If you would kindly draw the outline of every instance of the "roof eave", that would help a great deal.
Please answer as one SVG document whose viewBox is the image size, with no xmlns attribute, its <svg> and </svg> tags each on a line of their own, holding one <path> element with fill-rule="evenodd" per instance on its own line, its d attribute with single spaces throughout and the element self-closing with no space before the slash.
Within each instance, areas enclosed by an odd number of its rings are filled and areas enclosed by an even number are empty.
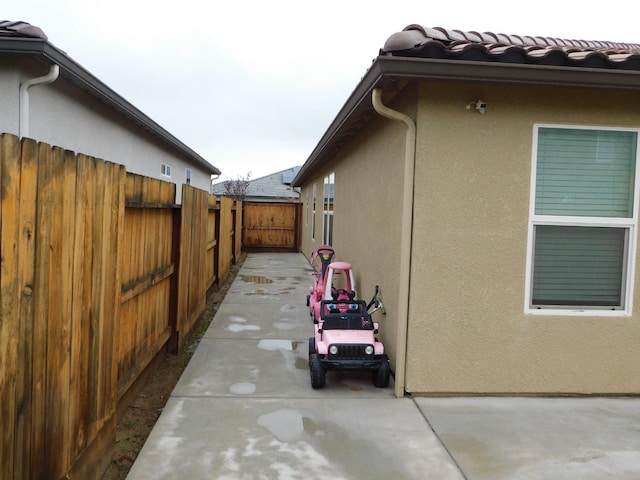
<svg viewBox="0 0 640 480">
<path fill-rule="evenodd" d="M 640 71 L 510 63 L 470 61 L 407 57 L 379 56 L 354 90 L 309 157 L 292 182 L 293 186 L 301 186 L 307 176 L 321 160 L 335 150 L 340 134 L 356 124 L 358 118 L 373 111 L 371 100 L 371 91 L 375 88 L 387 88 L 401 81 L 422 80 L 443 80 L 467 82 L 481 82 L 574 87 L 601 88 L 620 90 L 640 90 Z"/>
<path fill-rule="evenodd" d="M 63 52 L 48 42 L 42 39 L 27 38 L 21 39 L 13 38 L 9 39 L 0 39 L 0 53 L 7 53 L 38 56 L 58 65 L 60 69 L 60 73 L 81 88 L 124 115 L 186 156 L 211 174 L 220 175 L 221 171 L 212 165 L 189 147 L 167 131 L 130 103 L 111 89 Z"/>
</svg>

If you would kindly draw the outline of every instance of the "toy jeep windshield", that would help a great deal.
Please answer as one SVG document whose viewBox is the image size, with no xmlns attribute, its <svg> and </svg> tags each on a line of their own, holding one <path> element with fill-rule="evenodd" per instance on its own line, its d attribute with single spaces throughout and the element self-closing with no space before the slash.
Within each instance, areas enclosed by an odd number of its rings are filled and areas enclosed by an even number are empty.
<svg viewBox="0 0 640 480">
<path fill-rule="evenodd" d="M 320 318 L 315 321 L 315 336 L 309 339 L 309 363 L 312 388 L 321 388 L 326 384 L 326 371 L 339 370 L 371 370 L 374 386 L 383 388 L 388 386 L 390 377 L 390 365 L 382 343 L 376 337 L 378 330 L 378 323 L 373 321 L 366 302 L 362 300 L 355 300 L 351 294 L 350 299 L 321 300 L 320 305 Z M 375 304 L 374 311 L 382 308 L 382 304 L 375 297 L 369 305 Z"/>
</svg>

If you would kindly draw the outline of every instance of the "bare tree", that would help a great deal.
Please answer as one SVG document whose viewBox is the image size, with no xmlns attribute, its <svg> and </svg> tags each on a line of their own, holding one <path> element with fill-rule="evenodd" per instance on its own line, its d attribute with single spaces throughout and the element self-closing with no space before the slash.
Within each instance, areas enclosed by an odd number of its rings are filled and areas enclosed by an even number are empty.
<svg viewBox="0 0 640 480">
<path fill-rule="evenodd" d="M 223 182 L 225 190 L 225 195 L 232 198 L 232 199 L 242 201 L 246 196 L 250 181 L 251 173 L 249 171 L 245 177 L 240 176 L 234 180 L 230 179 Z"/>
</svg>

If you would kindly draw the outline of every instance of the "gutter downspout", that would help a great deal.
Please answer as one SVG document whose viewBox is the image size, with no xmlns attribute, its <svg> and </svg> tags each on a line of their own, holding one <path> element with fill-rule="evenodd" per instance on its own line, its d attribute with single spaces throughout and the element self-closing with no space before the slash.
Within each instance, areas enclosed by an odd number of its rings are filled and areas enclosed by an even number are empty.
<svg viewBox="0 0 640 480">
<path fill-rule="evenodd" d="M 22 138 L 29 136 L 29 90 L 32 86 L 52 83 L 59 77 L 59 67 L 57 64 L 53 64 L 48 74 L 47 75 L 30 79 L 24 82 L 20 85 L 19 98 L 19 137 Z"/>
<path fill-rule="evenodd" d="M 409 296 L 409 287 L 411 248 L 413 221 L 414 176 L 416 147 L 416 126 L 414 121 L 405 114 L 391 109 L 382 103 L 382 89 L 374 88 L 372 92 L 372 104 L 377 113 L 386 118 L 404 123 L 407 129 L 405 153 L 401 229 L 399 305 L 398 314 L 398 331 L 396 349 L 395 393 L 396 397 L 403 397 L 405 393 L 405 374 L 406 368 Z"/>
</svg>

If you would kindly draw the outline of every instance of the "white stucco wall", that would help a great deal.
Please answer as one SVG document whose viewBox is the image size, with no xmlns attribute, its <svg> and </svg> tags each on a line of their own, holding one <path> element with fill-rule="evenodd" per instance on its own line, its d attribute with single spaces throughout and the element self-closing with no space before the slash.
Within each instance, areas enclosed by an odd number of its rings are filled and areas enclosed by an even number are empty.
<svg viewBox="0 0 640 480">
<path fill-rule="evenodd" d="M 4 132 L 11 133 L 17 133 L 19 126 L 19 73 L 12 64 L 5 61 L 0 61 L 0 133 Z"/>
<path fill-rule="evenodd" d="M 130 172 L 178 184 L 176 201 L 180 204 L 181 186 L 185 181 L 187 168 L 191 168 L 191 185 L 209 192 L 211 182 L 209 173 L 190 163 L 186 156 L 114 110 L 61 77 L 52 84 L 34 86 L 29 91 L 29 124 L 27 137 L 56 146 L 124 165 Z M 0 64 L 0 132 L 19 135 L 19 93 L 20 83 L 35 75 L 31 72 L 20 77 L 17 70 L 10 65 Z M 171 177 L 163 176 L 160 168 L 163 163 L 171 167 Z M 188 111 L 181 114 L 188 115 Z"/>
</svg>

